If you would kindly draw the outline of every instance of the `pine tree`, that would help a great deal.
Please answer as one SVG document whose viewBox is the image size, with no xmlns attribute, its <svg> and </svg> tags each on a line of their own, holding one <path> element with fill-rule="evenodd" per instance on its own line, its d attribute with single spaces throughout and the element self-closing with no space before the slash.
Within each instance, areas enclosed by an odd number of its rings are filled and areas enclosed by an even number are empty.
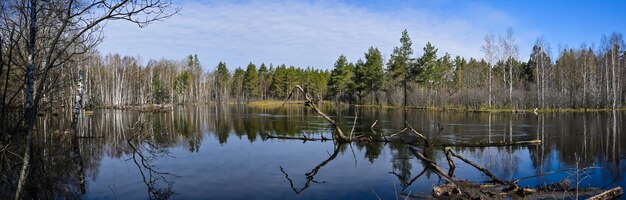
<svg viewBox="0 0 626 200">
<path fill-rule="evenodd" d="M 244 75 L 243 81 L 243 85 L 244 95 L 248 101 L 249 100 L 255 98 L 259 96 L 259 81 L 257 73 L 256 65 L 250 62 L 248 65 Z"/>
<path fill-rule="evenodd" d="M 352 80 L 354 76 L 354 65 L 348 62 L 345 56 L 341 55 L 335 63 L 334 68 L 331 73 L 330 78 L 328 85 L 330 96 L 335 98 L 336 101 L 344 99 L 348 99 L 349 89 L 350 85 L 353 85 Z"/>
<path fill-rule="evenodd" d="M 216 81 L 215 85 L 217 86 L 218 94 L 217 98 L 219 102 L 224 102 L 227 100 L 228 96 L 228 92 L 230 88 L 230 74 L 226 66 L 226 63 L 222 62 L 219 62 L 217 68 L 215 72 L 216 77 L 215 80 Z"/>
<path fill-rule="evenodd" d="M 363 104 L 363 98 L 373 92 L 375 92 L 382 88 L 384 78 L 382 77 L 384 76 L 382 55 L 378 49 L 370 46 L 369 51 L 365 53 L 365 57 L 366 61 L 364 63 L 360 58 L 355 67 L 355 75 L 353 79 L 353 87 L 358 97 L 358 101 Z"/>
<path fill-rule="evenodd" d="M 244 95 L 243 84 L 245 71 L 240 67 L 236 67 L 235 71 L 233 74 L 231 85 L 231 94 L 236 97 L 236 102 L 241 102 Z"/>
<path fill-rule="evenodd" d="M 267 91 L 269 87 L 269 81 L 267 80 L 270 80 L 268 76 L 269 76 L 268 72 L 269 72 L 265 64 L 263 63 L 262 63 L 259 68 L 258 72 L 259 88 L 259 94 L 262 100 L 265 100 L 267 97 Z"/>
<path fill-rule="evenodd" d="M 152 73 L 151 89 L 152 101 L 153 103 L 160 104 L 165 102 L 165 100 L 169 98 L 168 93 L 160 79 L 160 74 L 158 69 L 154 69 Z"/>
<path fill-rule="evenodd" d="M 411 47 L 412 43 L 407 31 L 404 30 L 400 39 L 401 45 L 400 47 L 395 47 L 387 64 L 387 71 L 390 77 L 394 80 L 394 85 L 403 87 L 403 96 L 404 100 L 403 105 L 407 107 L 407 88 L 411 78 L 410 67 L 414 66 L 410 57 L 412 55 L 413 51 Z"/>
</svg>

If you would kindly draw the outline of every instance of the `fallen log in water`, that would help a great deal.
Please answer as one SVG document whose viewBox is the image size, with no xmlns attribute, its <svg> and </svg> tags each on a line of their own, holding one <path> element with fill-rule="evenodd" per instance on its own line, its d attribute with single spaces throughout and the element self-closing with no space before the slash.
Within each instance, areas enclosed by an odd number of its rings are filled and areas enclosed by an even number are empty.
<svg viewBox="0 0 626 200">
<path fill-rule="evenodd" d="M 536 145 L 541 144 L 542 140 L 529 140 L 525 141 L 521 141 L 505 142 L 507 141 L 499 142 L 489 142 L 485 143 L 481 142 L 473 143 L 436 143 L 432 146 L 454 147 L 487 147 L 508 146 L 529 145 Z"/>
<path fill-rule="evenodd" d="M 469 160 L 459 155 L 453 151 L 452 150 L 450 147 L 446 147 L 444 151 L 461 160 L 477 169 L 482 172 L 486 175 L 491 178 L 494 183 L 501 184 L 508 184 L 508 183 L 498 178 L 488 170 Z"/>
<path fill-rule="evenodd" d="M 623 189 L 619 187 L 597 194 L 598 189 L 588 188 L 583 189 L 566 187 L 557 190 L 533 189 L 520 187 L 516 184 L 522 179 L 534 177 L 543 175 L 527 177 L 514 181 L 509 181 L 501 180 L 488 170 L 473 162 L 459 155 L 452 151 L 451 147 L 487 147 L 506 146 L 529 145 L 537 145 L 541 143 L 541 140 L 534 140 L 510 142 L 503 141 L 499 142 L 455 143 L 441 143 L 437 142 L 440 131 L 432 141 L 423 134 L 417 131 L 406 122 L 407 127 L 398 133 L 392 134 L 389 138 L 380 133 L 380 138 L 376 138 L 377 132 L 373 129 L 377 121 L 376 121 L 369 127 L 375 135 L 362 135 L 353 137 L 354 127 L 356 123 L 356 118 L 349 136 L 346 136 L 335 121 L 322 112 L 315 104 L 315 103 L 302 87 L 297 84 L 285 102 L 289 100 L 296 89 L 302 91 L 306 100 L 303 105 L 311 108 L 322 117 L 327 120 L 334 130 L 332 139 L 323 137 L 321 138 L 311 138 L 304 135 L 302 137 L 282 136 L 277 136 L 266 134 L 266 138 L 289 139 L 308 141 L 320 141 L 333 140 L 341 144 L 354 141 L 381 142 L 394 142 L 415 145 L 421 140 L 424 149 L 430 149 L 435 146 L 444 147 L 443 149 L 450 167 L 448 174 L 432 160 L 428 158 L 421 152 L 410 146 L 408 147 L 415 155 L 419 159 L 423 162 L 427 169 L 430 169 L 446 180 L 446 184 L 434 187 L 431 196 L 433 198 L 489 199 L 498 198 L 524 197 L 535 198 L 547 198 L 559 196 L 564 197 L 572 197 L 572 194 L 579 195 L 589 195 L 598 194 L 589 199 L 610 199 L 620 197 L 623 193 Z M 455 165 L 452 156 L 456 157 L 490 177 L 494 184 L 481 184 L 470 181 L 459 180 L 455 179 L 454 174 Z M 412 136 L 416 136 L 419 140 L 406 141 L 402 134 L 409 130 Z M 290 182 L 295 192 L 299 193 L 293 186 L 293 184 L 286 173 L 281 169 Z M 404 197 L 422 197 L 424 196 L 409 194 Z M 407 183 L 409 184 L 415 181 L 421 174 Z M 305 186 L 302 190 L 308 187 L 308 181 Z M 439 131 L 444 129 L 440 126 Z M 311 180 L 313 178 L 306 177 Z"/>
<path fill-rule="evenodd" d="M 265 133 L 261 134 L 265 136 L 265 139 L 274 139 L 272 138 L 279 139 L 285 139 L 294 140 L 313 141 L 327 141 L 332 140 L 331 138 L 327 138 L 322 135 L 321 138 L 315 138 L 307 137 L 306 135 L 302 135 L 302 137 L 290 136 L 283 136 L 273 135 Z"/>
<path fill-rule="evenodd" d="M 623 195 L 624 193 L 624 191 L 620 186 L 616 187 L 601 193 L 591 197 L 586 200 L 600 200 L 611 199 L 615 199 Z"/>
</svg>

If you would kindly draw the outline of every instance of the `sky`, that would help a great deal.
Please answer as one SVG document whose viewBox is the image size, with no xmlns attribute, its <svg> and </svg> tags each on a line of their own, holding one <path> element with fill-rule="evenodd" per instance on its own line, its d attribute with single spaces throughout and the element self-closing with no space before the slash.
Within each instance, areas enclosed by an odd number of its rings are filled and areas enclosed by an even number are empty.
<svg viewBox="0 0 626 200">
<path fill-rule="evenodd" d="M 300 1 L 256 0 L 204 0 L 200 1 L 184 0 L 173 0 L 174 6 L 181 8 L 179 13 L 166 20 L 156 22 L 144 28 L 125 21 L 111 21 L 107 23 L 103 34 L 105 38 L 98 48 L 102 54 L 114 53 L 140 57 L 144 65 L 149 60 L 163 58 L 181 60 L 192 54 L 197 54 L 204 70 L 214 70 L 218 63 L 223 60 L 231 70 L 237 67 L 245 68 L 248 63 L 284 64 L 300 67 L 312 67 L 331 70 L 337 58 L 343 53 L 352 63 L 363 57 L 369 47 L 376 47 L 381 51 L 386 62 L 395 47 L 400 45 L 399 39 L 403 30 L 407 30 L 413 43 L 414 57 L 420 56 L 426 43 L 430 42 L 437 48 L 439 57 L 446 52 L 453 56 L 459 55 L 465 57 L 482 58 L 481 46 L 485 35 L 489 33 L 504 37 L 508 28 L 513 30 L 515 42 L 519 47 L 519 59 L 527 60 L 535 41 L 540 37 L 551 46 L 553 56 L 558 56 L 558 48 L 579 48 L 582 44 L 598 47 L 601 36 L 617 32 L 626 34 L 626 1 L 580 1 L 576 0 L 558 1 L 520 0 L 492 1 L 420 0 L 408 1 L 386 0 L 332 0 L 320 1 L 304 0 Z"/>
</svg>

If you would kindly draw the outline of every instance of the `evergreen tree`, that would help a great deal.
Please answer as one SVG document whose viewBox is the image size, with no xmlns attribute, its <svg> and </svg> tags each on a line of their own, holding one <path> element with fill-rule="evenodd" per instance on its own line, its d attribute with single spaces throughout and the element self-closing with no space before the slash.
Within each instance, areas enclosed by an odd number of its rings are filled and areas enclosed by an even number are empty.
<svg viewBox="0 0 626 200">
<path fill-rule="evenodd" d="M 360 59 L 357 63 L 355 67 L 354 87 L 353 88 L 358 97 L 359 102 L 363 104 L 363 98 L 373 92 L 375 92 L 382 88 L 383 82 L 383 76 L 384 76 L 382 55 L 378 49 L 370 46 L 369 51 L 365 53 L 365 57 L 366 61 L 364 62 Z"/>
<path fill-rule="evenodd" d="M 160 79 L 160 74 L 158 69 L 154 69 L 152 73 L 151 90 L 152 99 L 152 103 L 160 104 L 165 102 L 165 100 L 169 98 L 168 93 Z"/>
<path fill-rule="evenodd" d="M 223 102 L 226 100 L 228 93 L 230 85 L 230 80 L 231 76 L 224 62 L 219 62 L 215 72 L 215 77 L 216 75 L 215 81 L 216 81 L 215 85 L 217 86 L 218 94 L 217 98 L 219 102 Z"/>
<path fill-rule="evenodd" d="M 376 48 L 370 47 L 368 51 L 365 55 L 365 82 L 369 83 L 367 89 L 369 93 L 374 92 L 382 88 L 384 79 L 383 60 L 381 52 Z"/>
<path fill-rule="evenodd" d="M 410 82 L 411 77 L 410 68 L 414 66 L 410 57 L 414 53 L 411 47 L 412 43 L 407 31 L 404 30 L 400 39 L 401 45 L 400 47 L 395 47 L 387 64 L 387 72 L 392 79 L 395 86 L 401 86 L 403 89 L 403 96 L 404 100 L 403 105 L 407 107 L 407 90 L 408 82 Z"/>
<path fill-rule="evenodd" d="M 349 88 L 352 83 L 354 75 L 354 65 L 348 62 L 345 56 L 341 55 L 335 63 L 334 68 L 331 73 L 330 78 L 328 82 L 328 86 L 330 95 L 332 97 L 337 101 L 343 99 L 347 99 L 349 92 Z"/>
<path fill-rule="evenodd" d="M 267 97 L 267 91 L 269 87 L 269 76 L 268 72 L 269 72 L 265 64 L 263 63 L 262 63 L 259 68 L 258 73 L 259 87 L 259 94 L 262 100 L 265 100 Z"/>
<path fill-rule="evenodd" d="M 237 67 L 234 72 L 233 75 L 231 85 L 231 94 L 237 98 L 236 102 L 241 102 L 244 95 L 243 86 L 244 76 L 245 72 L 241 67 Z"/>
<path fill-rule="evenodd" d="M 437 50 L 429 41 L 423 49 L 424 53 L 418 60 L 416 71 L 413 72 L 417 78 L 418 82 L 423 84 L 427 86 L 428 90 L 428 106 L 430 106 L 431 98 L 431 94 L 432 90 L 438 87 L 446 71 L 444 69 L 440 64 L 444 64 L 449 58 L 444 60 L 438 60 L 436 54 Z"/>
<path fill-rule="evenodd" d="M 364 80 L 366 80 L 365 76 L 366 76 L 365 64 L 362 59 L 359 59 L 355 64 L 353 81 L 352 79 L 350 92 L 356 96 L 359 103 L 361 103 L 363 98 L 366 94 L 366 90 L 368 83 Z"/>
<path fill-rule="evenodd" d="M 431 85 L 435 82 L 437 77 L 435 77 L 438 71 L 437 66 L 437 50 L 429 41 L 423 49 L 424 52 L 422 56 L 418 59 L 417 64 L 417 68 L 411 73 L 417 78 L 417 82 L 427 85 Z"/>
<path fill-rule="evenodd" d="M 185 103 L 185 95 L 186 97 L 192 83 L 191 82 L 191 73 L 187 70 L 185 70 L 181 72 L 175 77 L 174 84 L 174 90 L 176 93 L 177 98 L 180 102 L 181 103 Z"/>
<path fill-rule="evenodd" d="M 257 72 L 256 65 L 250 62 L 248 65 L 244 75 L 243 84 L 244 95 L 245 95 L 248 100 L 251 98 L 255 98 L 259 96 L 259 82 Z"/>
<path fill-rule="evenodd" d="M 288 78 L 289 74 L 288 73 L 288 68 L 283 64 L 278 66 L 277 66 L 273 73 L 271 86 L 270 87 L 270 93 L 276 98 L 282 98 L 286 97 L 287 94 L 288 96 Z"/>
</svg>

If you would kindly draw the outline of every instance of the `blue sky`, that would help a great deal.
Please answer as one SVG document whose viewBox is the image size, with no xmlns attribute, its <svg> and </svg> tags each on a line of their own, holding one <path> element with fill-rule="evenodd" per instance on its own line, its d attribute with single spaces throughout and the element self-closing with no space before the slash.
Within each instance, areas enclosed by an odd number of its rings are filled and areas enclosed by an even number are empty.
<svg viewBox="0 0 626 200">
<path fill-rule="evenodd" d="M 129 23 L 118 21 L 109 22 L 104 32 L 105 38 L 98 48 L 102 54 L 119 53 L 123 55 L 140 56 L 145 64 L 150 59 L 182 59 L 191 54 L 198 54 L 205 70 L 213 70 L 219 61 L 224 61 L 230 69 L 245 67 L 249 63 L 284 64 L 302 67 L 311 66 L 330 70 L 340 54 L 344 54 L 352 62 L 363 57 L 363 53 L 371 46 L 380 48 L 386 60 L 392 52 L 393 47 L 398 46 L 402 30 L 408 30 L 416 54 L 421 55 L 423 46 L 429 41 L 438 48 L 441 55 L 445 52 L 466 57 L 482 58 L 480 50 L 485 34 L 490 32 L 502 36 L 510 26 L 514 31 L 515 42 L 519 47 L 519 58 L 526 61 L 535 40 L 542 36 L 552 47 L 553 55 L 558 55 L 557 50 L 564 47 L 577 48 L 582 44 L 599 46 L 600 36 L 614 32 L 626 33 L 626 1 L 469 1 L 435 0 L 409 1 L 377 0 L 279 1 L 272 0 L 266 1 L 189 1 L 174 1 L 183 10 L 177 15 L 164 21 L 152 24 L 143 29 Z"/>
</svg>

